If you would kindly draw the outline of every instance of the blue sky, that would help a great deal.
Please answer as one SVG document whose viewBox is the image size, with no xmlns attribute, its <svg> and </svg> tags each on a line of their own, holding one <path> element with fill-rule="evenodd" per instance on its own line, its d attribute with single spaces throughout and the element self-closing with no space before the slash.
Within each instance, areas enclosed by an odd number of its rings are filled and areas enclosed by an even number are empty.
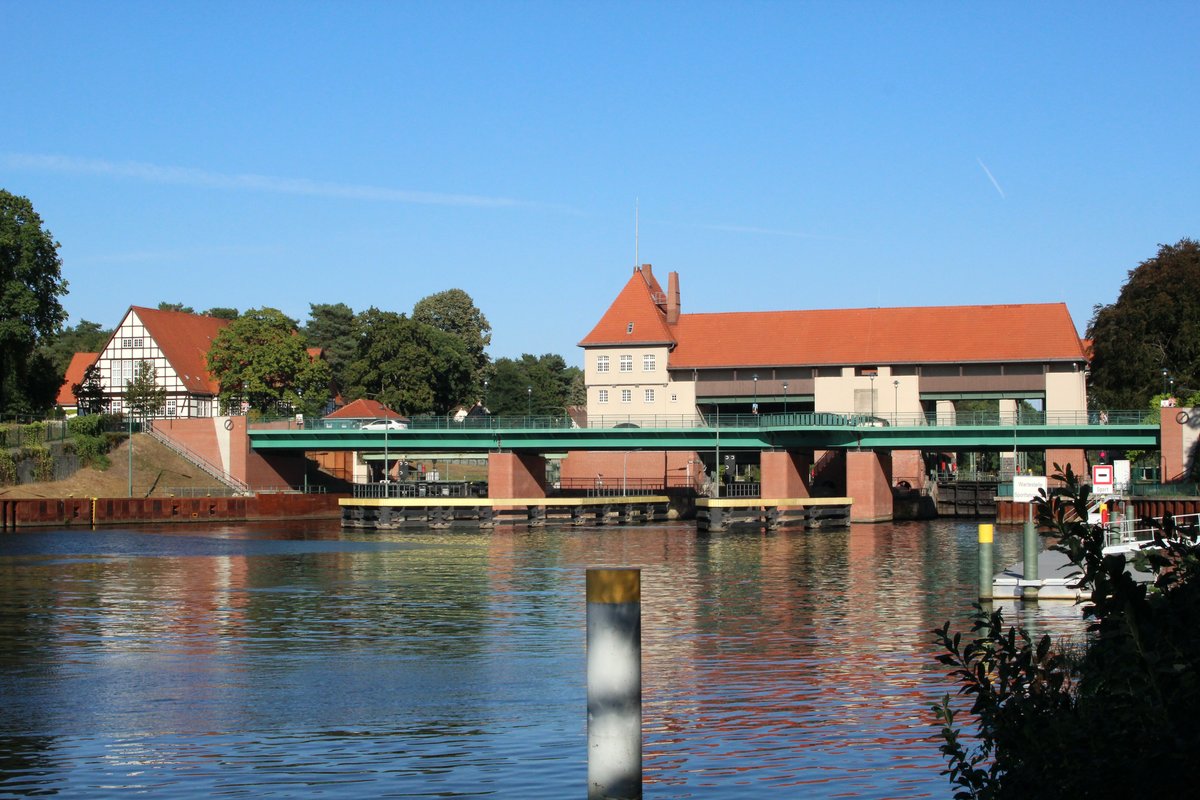
<svg viewBox="0 0 1200 800">
<path fill-rule="evenodd" d="M 1064 301 L 1082 334 L 1095 304 L 1113 302 L 1129 271 L 1164 244 L 1199 235 L 1200 3 L 669 3 L 477 2 L 31 3 L 0 0 L 4 23 L 0 188 L 29 197 L 61 246 L 70 318 L 115 326 L 127 305 L 274 306 L 304 322 L 311 302 L 408 311 L 423 296 L 454 287 L 467 290 L 493 326 L 492 357 L 554 352 L 581 364 L 577 346 L 624 284 L 635 262 L 635 203 L 640 207 L 639 260 L 680 274 L 684 312 Z"/>
</svg>

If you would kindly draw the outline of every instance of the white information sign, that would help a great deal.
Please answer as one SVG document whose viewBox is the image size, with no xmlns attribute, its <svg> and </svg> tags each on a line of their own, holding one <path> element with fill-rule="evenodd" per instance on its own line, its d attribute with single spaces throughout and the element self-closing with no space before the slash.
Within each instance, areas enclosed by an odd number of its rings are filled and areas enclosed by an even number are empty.
<svg viewBox="0 0 1200 800">
<path fill-rule="evenodd" d="M 1114 488 L 1118 491 L 1129 491 L 1131 484 L 1131 462 L 1127 460 L 1114 460 L 1113 464 L 1114 468 Z"/>
<path fill-rule="evenodd" d="M 1048 489 L 1048 479 L 1044 476 L 1020 475 L 1014 475 L 1013 482 L 1013 502 L 1018 503 L 1031 503 L 1038 498 L 1039 493 Z"/>
</svg>

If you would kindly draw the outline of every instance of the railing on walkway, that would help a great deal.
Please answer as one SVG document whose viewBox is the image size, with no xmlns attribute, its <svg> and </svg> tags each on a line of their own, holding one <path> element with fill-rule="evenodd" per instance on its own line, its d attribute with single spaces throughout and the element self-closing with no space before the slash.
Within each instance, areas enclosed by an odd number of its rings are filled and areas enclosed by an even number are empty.
<svg viewBox="0 0 1200 800">
<path fill-rule="evenodd" d="M 353 497 L 357 499 L 375 499 L 427 497 L 431 498 L 444 497 L 463 498 L 487 496 L 486 483 L 469 481 L 407 481 L 401 482 L 391 481 L 367 484 L 357 484 L 353 486 Z"/>
<path fill-rule="evenodd" d="M 187 460 L 227 487 L 240 494 L 252 494 L 253 490 L 248 485 L 234 477 L 219 466 L 209 461 L 201 455 L 157 430 L 151 422 L 146 426 L 146 432 L 158 442 Z"/>
<path fill-rule="evenodd" d="M 1065 427 L 1091 426 L 1158 425 L 1158 410 L 1052 412 L 1022 411 L 1017 413 L 975 412 L 939 413 L 934 412 L 861 414 L 855 413 L 800 412 L 751 414 L 615 415 L 591 415 L 585 424 L 588 429 L 631 428 L 671 429 L 724 428 L 835 428 L 890 427 L 913 428 L 936 427 Z M 409 430 L 461 430 L 526 429 L 567 430 L 582 427 L 569 416 L 529 416 L 470 417 L 459 421 L 443 416 L 414 416 L 405 424 Z M 343 420 L 282 418 L 278 420 L 257 420 L 250 423 L 251 428 L 277 426 L 281 422 L 297 429 L 355 429 L 362 421 Z M 395 429 L 401 437 L 404 429 Z"/>
<path fill-rule="evenodd" d="M 1153 541 L 1156 534 L 1161 533 L 1160 529 L 1153 527 L 1137 527 L 1137 521 L 1132 518 L 1122 520 L 1105 524 L 1105 541 L 1106 549 L 1113 548 L 1124 550 L 1130 550 L 1137 549 Z M 1200 525 L 1200 514 L 1175 515 L 1174 521 L 1178 529 L 1193 529 Z M 1162 518 L 1156 518 L 1156 522 L 1162 523 Z"/>
</svg>

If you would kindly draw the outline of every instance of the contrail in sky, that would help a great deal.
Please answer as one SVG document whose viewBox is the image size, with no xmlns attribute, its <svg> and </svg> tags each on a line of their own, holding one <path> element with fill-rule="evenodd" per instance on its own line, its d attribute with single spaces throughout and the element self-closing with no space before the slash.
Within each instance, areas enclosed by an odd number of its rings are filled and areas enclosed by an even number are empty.
<svg viewBox="0 0 1200 800">
<path fill-rule="evenodd" d="M 301 178 L 283 178 L 252 174 L 228 174 L 183 167 L 167 166 L 138 162 L 118 162 L 51 155 L 7 153 L 2 158 L 3 165 L 13 169 L 113 176 L 158 183 L 222 189 L 245 190 L 281 194 L 429 205 L 485 207 L 498 208 L 528 206 L 532 204 L 510 198 L 404 190 L 365 185 L 330 183 Z"/>
<path fill-rule="evenodd" d="M 1007 199 L 1005 193 L 987 166 L 977 156 L 977 161 L 989 179 L 996 190 L 1003 199 Z"/>
</svg>

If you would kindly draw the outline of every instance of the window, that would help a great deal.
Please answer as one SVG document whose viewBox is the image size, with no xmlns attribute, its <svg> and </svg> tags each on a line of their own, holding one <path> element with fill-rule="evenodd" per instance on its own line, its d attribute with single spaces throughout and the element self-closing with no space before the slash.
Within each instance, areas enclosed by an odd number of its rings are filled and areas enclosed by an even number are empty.
<svg viewBox="0 0 1200 800">
<path fill-rule="evenodd" d="M 643 372 L 653 372 L 655 369 L 656 358 L 654 354 L 643 354 Z"/>
<path fill-rule="evenodd" d="M 610 371 L 610 357 L 606 355 L 599 355 L 596 360 L 596 371 L 599 373 L 606 373 Z"/>
<path fill-rule="evenodd" d="M 621 403 L 630 403 L 632 400 L 632 389 L 621 389 Z"/>
<path fill-rule="evenodd" d="M 648 388 L 644 390 L 644 403 L 653 403 L 655 399 L 655 390 L 652 388 Z"/>
<path fill-rule="evenodd" d="M 176 417 L 176 400 L 166 400 L 166 416 L 171 417 Z"/>
<path fill-rule="evenodd" d="M 633 322 L 629 322 L 627 326 L 627 334 L 632 334 L 634 330 L 634 324 Z"/>
<path fill-rule="evenodd" d="M 677 402 L 678 398 L 678 397 L 677 393 L 671 393 L 670 396 L 670 400 L 672 403 Z"/>
<path fill-rule="evenodd" d="M 137 362 L 133 360 L 119 360 L 111 362 L 112 376 L 110 390 L 116 392 L 125 392 L 127 382 L 132 381 L 135 376 Z"/>
<path fill-rule="evenodd" d="M 623 373 L 633 372 L 633 359 L 632 355 L 621 355 L 619 362 L 619 371 Z"/>
<path fill-rule="evenodd" d="M 144 346 L 144 338 L 123 338 L 120 345 L 124 348 L 140 348 Z"/>
<path fill-rule="evenodd" d="M 598 402 L 602 404 L 606 404 L 609 400 L 609 391 L 606 389 L 600 389 L 598 392 Z"/>
</svg>

